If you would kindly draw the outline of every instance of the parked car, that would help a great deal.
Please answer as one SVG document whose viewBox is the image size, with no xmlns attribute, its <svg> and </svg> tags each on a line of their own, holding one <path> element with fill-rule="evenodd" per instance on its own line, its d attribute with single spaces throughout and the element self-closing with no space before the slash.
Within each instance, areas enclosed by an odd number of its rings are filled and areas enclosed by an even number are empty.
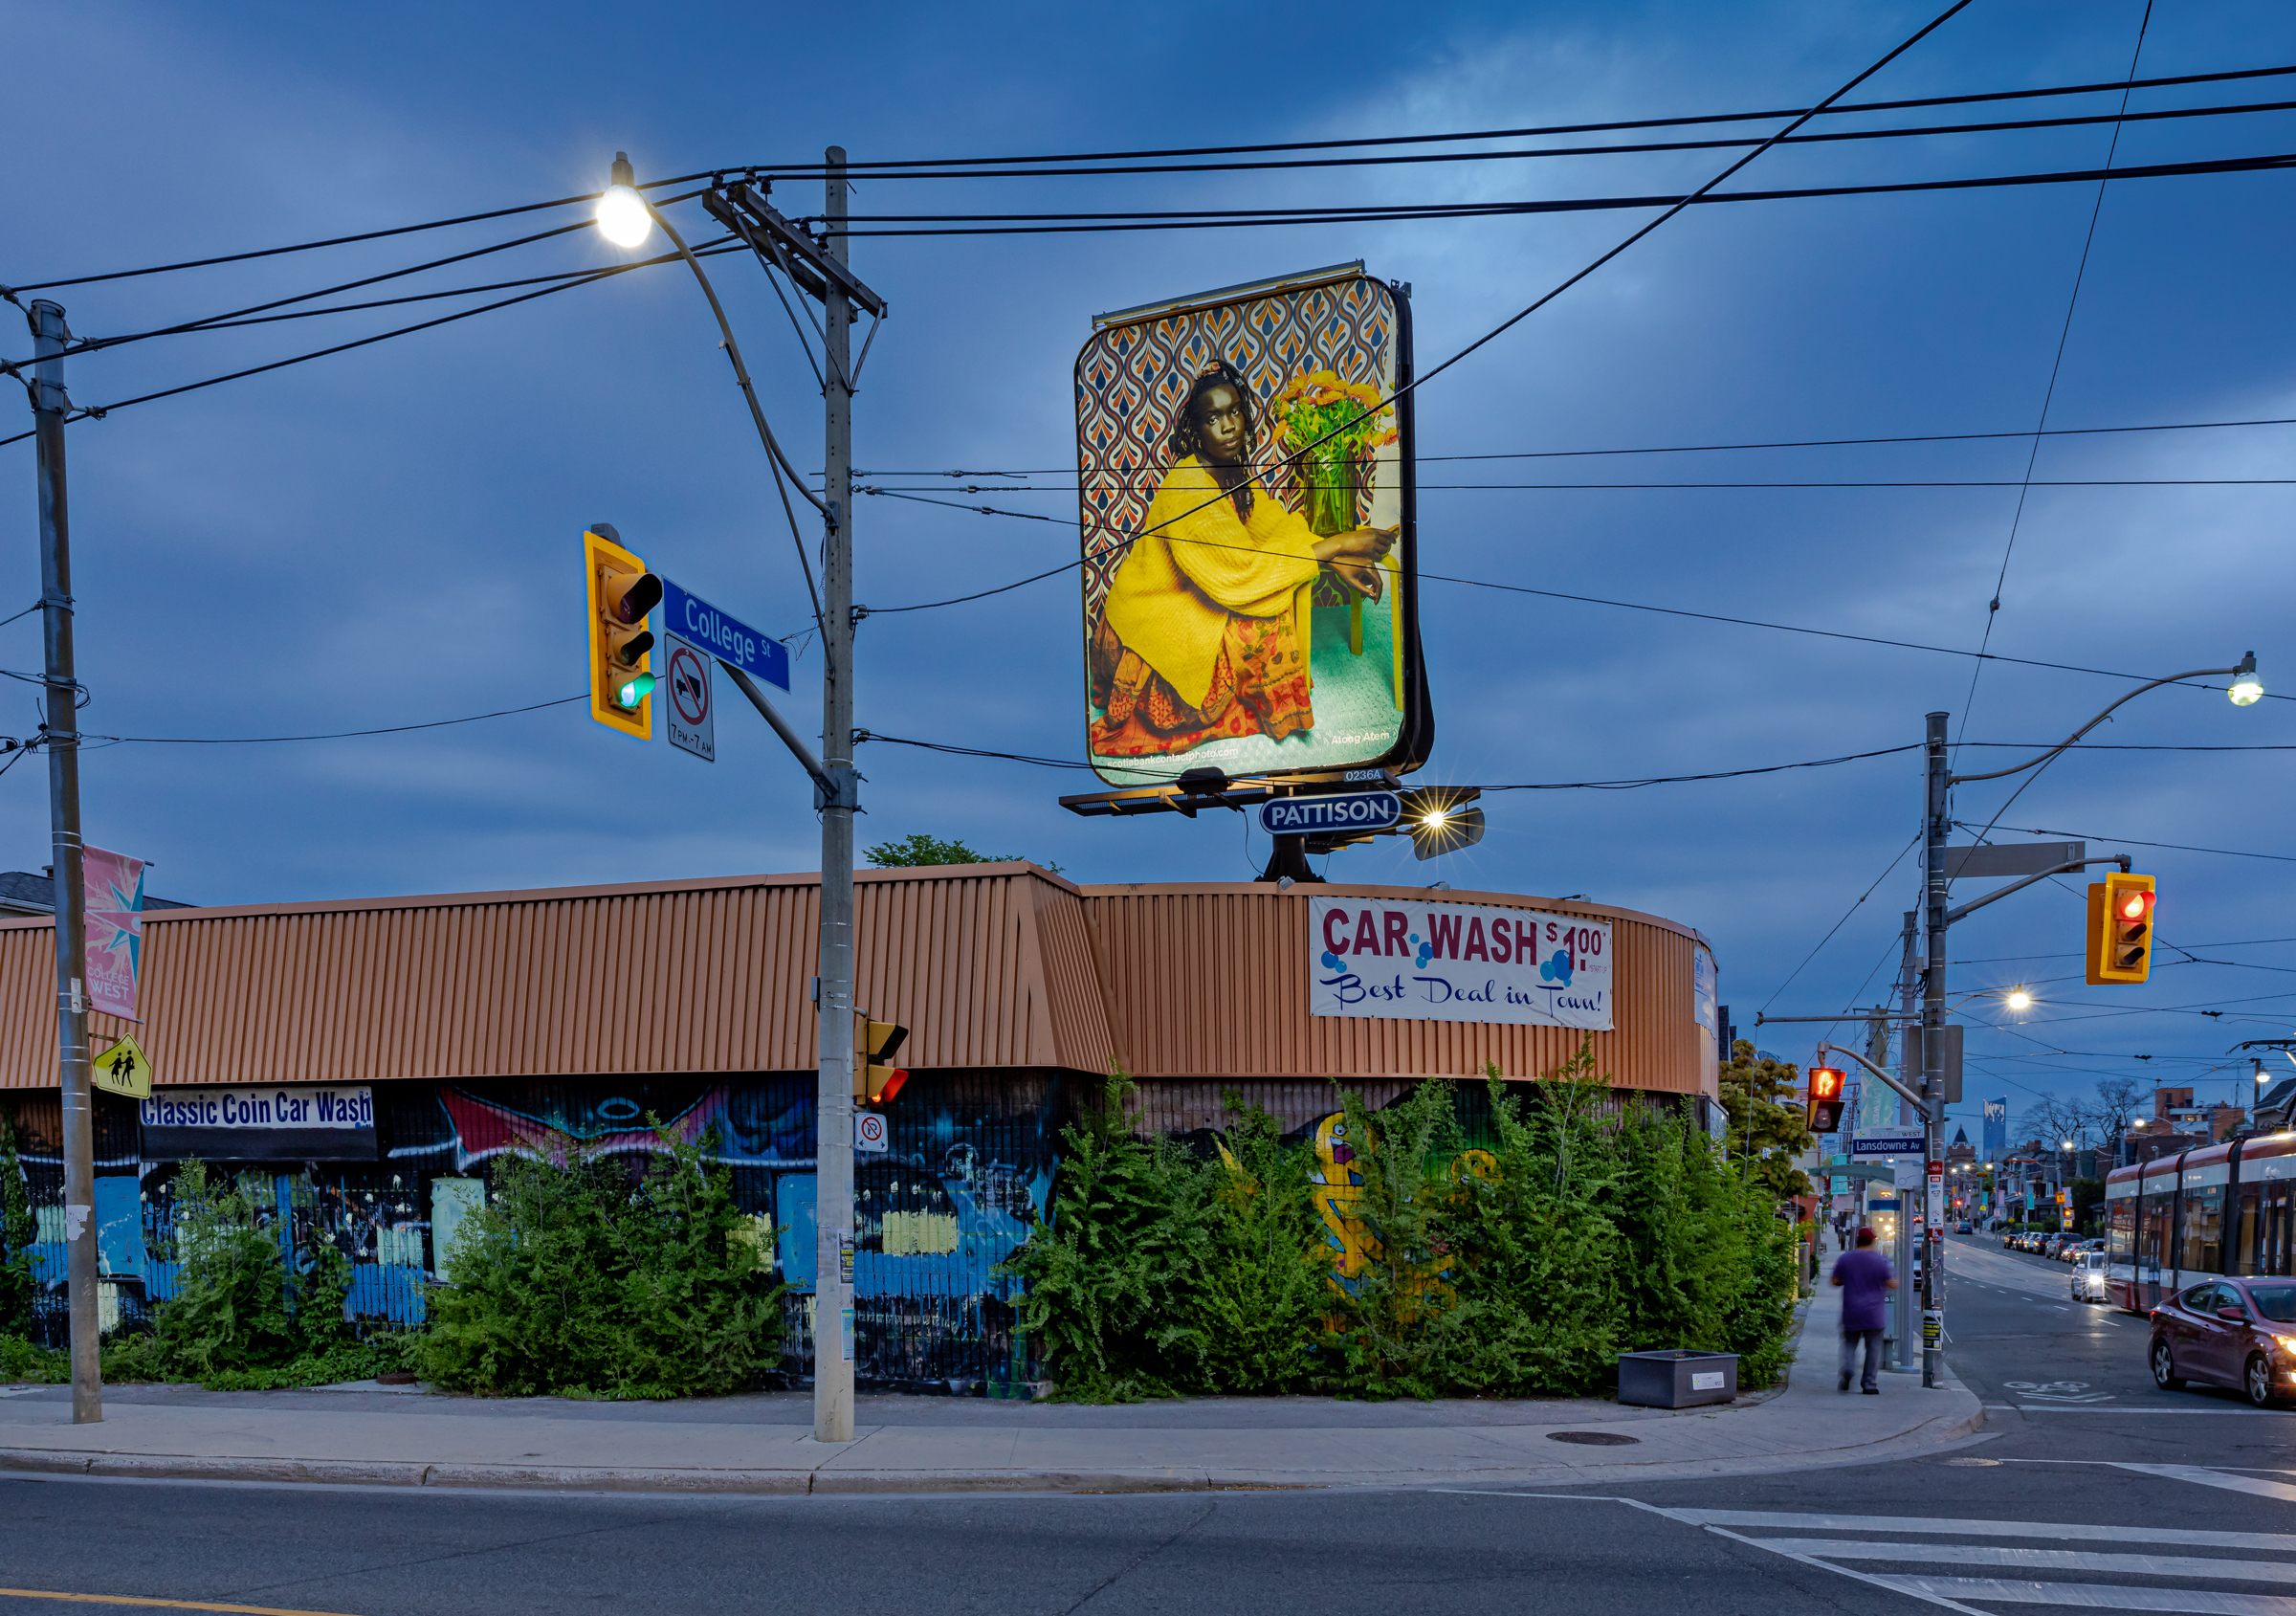
<svg viewBox="0 0 2296 1616">
<path fill-rule="evenodd" d="M 2071 1297 L 2076 1302 L 2108 1301 L 2106 1254 L 2101 1251 L 2083 1251 L 2076 1264 L 2071 1280 Z"/>
<path fill-rule="evenodd" d="M 1973 1227 L 1970 1221 L 1963 1220 L 1954 1225 L 1954 1231 L 1960 1234 L 1968 1235 L 1973 1233 Z"/>
<path fill-rule="evenodd" d="M 2284 1278 L 2218 1278 L 2197 1283 L 2163 1300 L 2151 1314 L 2148 1360 L 2155 1384 L 2163 1390 L 2175 1391 L 2192 1382 L 2235 1387 L 2259 1408 L 2296 1394 L 2296 1282 Z"/>
</svg>

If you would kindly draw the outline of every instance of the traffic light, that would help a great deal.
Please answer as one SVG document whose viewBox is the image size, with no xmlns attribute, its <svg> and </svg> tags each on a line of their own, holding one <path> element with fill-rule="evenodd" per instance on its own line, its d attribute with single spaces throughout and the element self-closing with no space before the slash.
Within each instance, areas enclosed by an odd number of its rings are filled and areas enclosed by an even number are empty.
<svg viewBox="0 0 2296 1616">
<path fill-rule="evenodd" d="M 654 639 L 647 625 L 648 612 L 662 599 L 662 584 L 637 557 L 622 547 L 610 523 L 593 523 L 584 534 L 587 594 L 591 710 L 594 719 L 643 740 L 651 737 L 650 695 L 654 685 L 648 655 Z"/>
<path fill-rule="evenodd" d="M 1843 1070 L 1827 1067 L 1813 1067 L 1807 1070 L 1807 1124 L 1814 1134 L 1824 1135 L 1838 1132 L 1844 1102 L 1845 1078 Z"/>
<path fill-rule="evenodd" d="M 2087 985 L 2139 985 L 2148 979 L 2152 943 L 2152 920 L 2156 896 L 2153 876 L 2117 873 L 2088 887 L 2088 924 L 2086 949 Z"/>
<path fill-rule="evenodd" d="M 907 1028 L 863 1018 L 859 1055 L 854 1064 L 854 1098 L 857 1104 L 873 1105 L 892 1102 L 908 1078 L 907 1071 L 890 1065 L 890 1060 L 906 1039 Z"/>
</svg>

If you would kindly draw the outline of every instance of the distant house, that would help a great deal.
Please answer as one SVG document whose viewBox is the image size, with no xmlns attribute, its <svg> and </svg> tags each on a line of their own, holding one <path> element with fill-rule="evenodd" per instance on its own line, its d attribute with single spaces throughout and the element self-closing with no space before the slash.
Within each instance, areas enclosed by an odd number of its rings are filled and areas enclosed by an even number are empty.
<svg viewBox="0 0 2296 1616">
<path fill-rule="evenodd" d="M 54 881 L 48 866 L 39 873 L 17 871 L 0 872 L 0 917 L 47 917 L 54 913 Z M 181 901 L 146 896 L 144 903 L 145 910 L 171 910 L 192 906 Z"/>
</svg>

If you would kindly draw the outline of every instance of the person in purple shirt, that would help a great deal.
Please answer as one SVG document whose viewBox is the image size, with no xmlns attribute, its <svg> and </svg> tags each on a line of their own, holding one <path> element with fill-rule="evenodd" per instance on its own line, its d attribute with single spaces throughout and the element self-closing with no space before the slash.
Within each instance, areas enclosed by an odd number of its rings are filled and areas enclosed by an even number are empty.
<svg viewBox="0 0 2296 1616">
<path fill-rule="evenodd" d="M 1865 1344 L 1862 1388 L 1866 1395 L 1878 1395 L 1880 1361 L 1886 1323 L 1887 1293 L 1896 1291 L 1899 1283 L 1889 1261 L 1874 1248 L 1875 1232 L 1870 1227 L 1857 1229 L 1856 1248 L 1838 1257 L 1831 1275 L 1831 1284 L 1843 1289 L 1840 1324 L 1842 1347 L 1839 1391 L 1848 1392 L 1861 1338 Z"/>
</svg>

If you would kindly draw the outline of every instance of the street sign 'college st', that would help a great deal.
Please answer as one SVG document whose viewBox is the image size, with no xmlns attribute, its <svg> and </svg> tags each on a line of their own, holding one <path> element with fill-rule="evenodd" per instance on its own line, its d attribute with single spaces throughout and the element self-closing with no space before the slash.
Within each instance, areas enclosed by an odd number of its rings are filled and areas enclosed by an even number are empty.
<svg viewBox="0 0 2296 1616">
<path fill-rule="evenodd" d="M 664 577 L 661 609 L 665 631 L 703 649 L 722 661 L 786 692 L 790 687 L 788 649 L 779 641 L 758 631 Z"/>
</svg>

